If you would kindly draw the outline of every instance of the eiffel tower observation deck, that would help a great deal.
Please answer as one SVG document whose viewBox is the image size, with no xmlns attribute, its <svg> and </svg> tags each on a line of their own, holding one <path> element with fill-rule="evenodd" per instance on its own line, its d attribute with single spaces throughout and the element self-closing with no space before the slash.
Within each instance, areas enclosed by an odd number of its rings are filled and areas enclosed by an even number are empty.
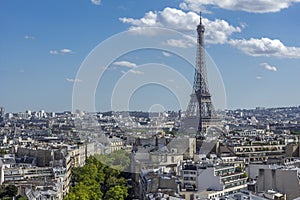
<svg viewBox="0 0 300 200">
<path fill-rule="evenodd" d="M 196 133 L 197 135 L 204 134 L 208 128 L 213 127 L 220 126 L 222 121 L 218 118 L 213 105 L 211 95 L 209 91 L 207 76 L 206 67 L 205 57 L 204 38 L 205 27 L 202 23 L 202 18 L 200 13 L 200 22 L 197 28 L 198 37 L 197 40 L 197 47 L 196 64 L 194 77 L 193 90 L 189 103 L 187 108 L 186 115 L 182 120 L 181 125 L 181 131 L 188 133 Z"/>
</svg>

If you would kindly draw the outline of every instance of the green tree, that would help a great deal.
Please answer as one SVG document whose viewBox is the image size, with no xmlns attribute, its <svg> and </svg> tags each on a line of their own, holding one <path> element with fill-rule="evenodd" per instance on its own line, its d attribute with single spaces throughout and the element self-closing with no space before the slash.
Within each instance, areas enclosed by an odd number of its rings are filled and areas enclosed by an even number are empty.
<svg viewBox="0 0 300 200">
<path fill-rule="evenodd" d="M 120 171 L 128 171 L 128 168 L 130 164 L 130 155 L 127 151 L 123 150 L 118 150 L 106 155 L 97 155 L 96 158 L 97 159 L 101 162 L 107 166 L 111 167 Z"/>
<path fill-rule="evenodd" d="M 5 187 L 6 193 L 7 196 L 12 197 L 16 196 L 18 191 L 18 188 L 16 186 L 9 184 L 11 185 L 9 185 Z"/>
<path fill-rule="evenodd" d="M 102 198 L 102 194 L 101 190 L 100 190 L 98 185 L 88 186 L 81 182 L 71 188 L 71 190 L 65 199 L 68 200 L 85 200 L 100 199 Z"/>
<path fill-rule="evenodd" d="M 0 149 L 0 154 L 3 155 L 8 153 L 9 152 L 5 149 Z"/>
<path fill-rule="evenodd" d="M 18 191 L 18 188 L 15 186 L 11 184 L 6 186 L 5 187 L 1 186 L 0 191 L 0 198 L 3 199 L 11 199 L 11 198 L 16 196 Z"/>
<path fill-rule="evenodd" d="M 27 200 L 27 197 L 25 196 L 20 196 L 16 199 L 19 200 Z"/>
<path fill-rule="evenodd" d="M 110 199 L 125 199 L 128 195 L 128 189 L 126 186 L 127 181 L 123 178 L 120 170 L 111 167 L 102 161 L 104 160 L 108 163 L 113 164 L 117 164 L 117 166 L 123 164 L 127 165 L 127 161 L 123 162 L 124 157 L 126 154 L 122 150 L 121 155 L 115 154 L 111 154 L 106 156 L 89 157 L 86 161 L 86 165 L 82 167 L 74 168 L 72 171 L 72 184 L 74 185 L 70 190 L 69 194 L 64 198 L 67 200 L 77 200 L 81 199 L 86 200 L 91 200 L 104 199 L 101 197 L 110 196 L 113 194 L 113 190 L 116 190 L 116 194 L 118 198 L 115 197 Z M 129 165 L 124 167 L 130 166 Z"/>
<path fill-rule="evenodd" d="M 126 187 L 124 186 L 117 185 L 115 186 L 110 188 L 107 192 L 104 198 L 106 200 L 124 200 L 128 195 L 128 191 Z"/>
</svg>

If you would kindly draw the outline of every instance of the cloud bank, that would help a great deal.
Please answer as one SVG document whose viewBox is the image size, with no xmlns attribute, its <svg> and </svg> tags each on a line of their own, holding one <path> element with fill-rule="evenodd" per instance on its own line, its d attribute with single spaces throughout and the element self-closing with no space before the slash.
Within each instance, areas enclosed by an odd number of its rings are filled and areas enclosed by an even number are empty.
<svg viewBox="0 0 300 200">
<path fill-rule="evenodd" d="M 230 39 L 229 44 L 238 49 L 249 55 L 254 56 L 265 56 L 270 57 L 270 56 L 286 58 L 300 58 L 300 48 L 296 47 L 289 47 L 284 45 L 281 41 L 277 39 L 263 38 L 258 39 L 256 38 L 252 38 L 248 40 L 245 39 L 231 40 Z"/>
<path fill-rule="evenodd" d="M 145 14 L 142 18 L 138 19 L 128 18 L 120 18 L 120 22 L 131 24 L 129 30 L 139 34 L 156 34 L 154 33 L 150 33 L 144 28 L 151 27 L 159 27 L 172 29 L 181 32 L 191 34 L 195 34 L 195 28 L 199 23 L 200 16 L 193 12 L 185 12 L 179 9 L 166 7 L 163 11 L 151 11 Z M 204 18 L 202 20 L 205 25 L 206 31 L 205 35 L 207 43 L 218 44 L 222 44 L 226 42 L 229 36 L 236 32 L 241 32 L 241 28 L 230 25 L 227 21 L 219 19 L 212 21 L 208 19 Z M 172 45 L 175 41 L 170 41 Z M 184 46 L 182 43 L 181 45 L 183 48 Z"/>
<path fill-rule="evenodd" d="M 300 2 L 300 0 L 245 0 L 222 0 L 224 1 L 218 0 L 185 0 L 180 4 L 180 8 L 197 12 L 201 12 L 200 11 L 209 13 L 212 7 L 216 7 L 228 10 L 241 11 L 243 11 L 253 13 L 263 13 L 278 12 L 291 6 L 292 4 Z"/>
</svg>

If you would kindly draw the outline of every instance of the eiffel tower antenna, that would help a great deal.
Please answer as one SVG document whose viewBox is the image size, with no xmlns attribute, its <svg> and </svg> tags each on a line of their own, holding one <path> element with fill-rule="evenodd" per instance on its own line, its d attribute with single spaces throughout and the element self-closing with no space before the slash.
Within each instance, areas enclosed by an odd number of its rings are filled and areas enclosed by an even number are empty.
<svg viewBox="0 0 300 200">
<path fill-rule="evenodd" d="M 200 10 L 200 15 L 199 13 L 200 19 L 200 25 L 202 25 L 202 12 Z"/>
</svg>

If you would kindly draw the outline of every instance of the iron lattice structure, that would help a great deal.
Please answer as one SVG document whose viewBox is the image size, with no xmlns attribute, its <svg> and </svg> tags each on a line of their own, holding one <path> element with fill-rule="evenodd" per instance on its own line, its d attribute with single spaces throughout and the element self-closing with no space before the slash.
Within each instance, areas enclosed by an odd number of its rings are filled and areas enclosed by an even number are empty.
<svg viewBox="0 0 300 200">
<path fill-rule="evenodd" d="M 197 127 L 197 133 L 205 132 L 208 127 L 212 125 L 216 125 L 218 122 L 217 116 L 212 102 L 211 95 L 209 91 L 207 76 L 206 67 L 205 57 L 204 38 L 205 27 L 202 23 L 201 15 L 200 17 L 200 23 L 197 27 L 198 38 L 198 42 L 196 60 L 196 65 L 194 78 L 193 89 L 193 93 L 191 94 L 191 98 L 187 109 L 186 116 L 187 120 L 197 119 L 196 125 Z"/>
</svg>

